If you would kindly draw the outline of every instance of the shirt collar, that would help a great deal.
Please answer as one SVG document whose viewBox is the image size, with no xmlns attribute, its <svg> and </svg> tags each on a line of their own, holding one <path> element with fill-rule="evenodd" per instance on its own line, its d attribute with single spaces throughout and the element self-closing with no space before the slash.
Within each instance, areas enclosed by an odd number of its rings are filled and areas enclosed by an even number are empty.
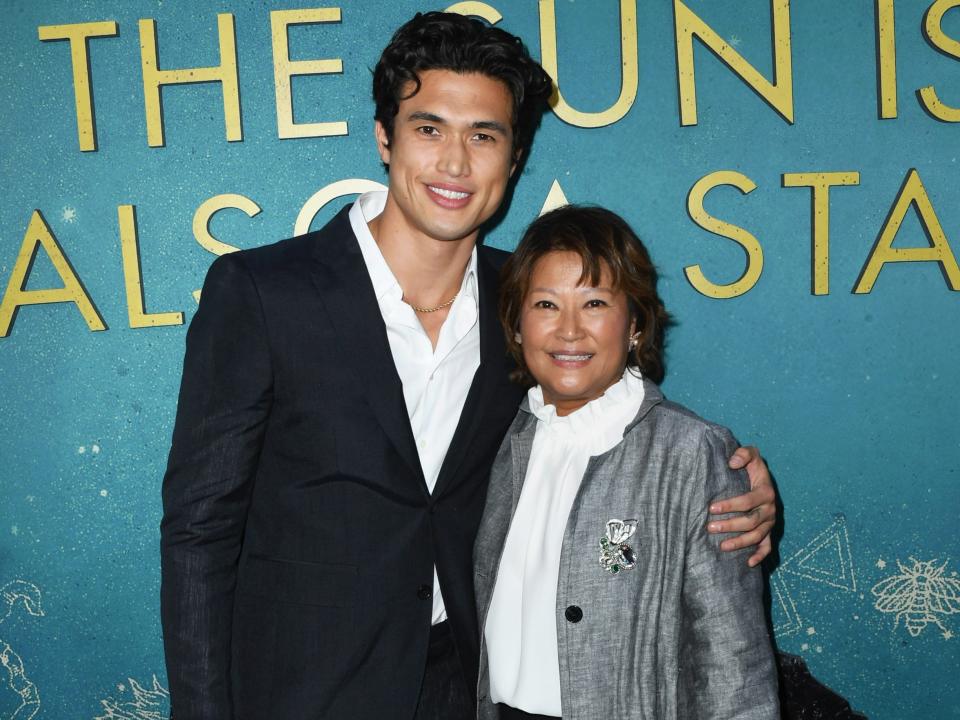
<svg viewBox="0 0 960 720">
<path fill-rule="evenodd" d="M 349 211 L 350 223 L 357 240 L 372 283 L 376 298 L 381 306 L 395 306 L 402 303 L 403 291 L 387 263 L 369 229 L 369 223 L 382 213 L 386 204 L 388 192 L 380 190 L 365 193 L 359 196 Z M 474 246 L 470 257 L 457 299 L 458 305 L 462 295 L 471 299 L 475 308 L 478 304 L 477 261 L 477 250 Z"/>
<path fill-rule="evenodd" d="M 614 441 L 623 436 L 623 432 L 636 415 L 645 398 L 644 380 L 637 369 L 625 368 L 620 380 L 608 388 L 603 394 L 566 416 L 558 416 L 554 405 L 544 403 L 542 389 L 538 384 L 527 392 L 527 403 L 530 411 L 539 421 L 538 425 L 569 435 L 571 440 L 585 445 L 609 444 L 607 437 Z"/>
</svg>

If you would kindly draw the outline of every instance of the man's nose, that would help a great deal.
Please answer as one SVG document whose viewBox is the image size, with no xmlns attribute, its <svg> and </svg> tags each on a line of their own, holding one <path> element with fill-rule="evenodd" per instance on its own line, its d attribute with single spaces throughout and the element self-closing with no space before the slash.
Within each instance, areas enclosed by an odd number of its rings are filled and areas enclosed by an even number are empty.
<svg viewBox="0 0 960 720">
<path fill-rule="evenodd" d="M 451 137 L 443 144 L 437 168 L 451 177 L 464 177 L 470 174 L 469 152 L 466 146 L 466 140 L 458 137 Z"/>
</svg>

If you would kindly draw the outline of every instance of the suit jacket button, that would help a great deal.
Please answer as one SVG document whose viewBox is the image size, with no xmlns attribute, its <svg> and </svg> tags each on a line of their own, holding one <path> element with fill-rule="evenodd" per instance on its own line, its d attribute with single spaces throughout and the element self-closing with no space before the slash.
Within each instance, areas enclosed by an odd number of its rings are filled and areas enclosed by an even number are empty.
<svg viewBox="0 0 960 720">
<path fill-rule="evenodd" d="M 428 585 L 422 585 L 418 587 L 417 594 L 418 598 L 422 600 L 428 600 L 432 598 L 432 587 Z"/>
<path fill-rule="evenodd" d="M 572 605 L 566 608 L 564 613 L 566 620 L 572 623 L 577 623 L 581 621 L 583 617 L 583 613 L 580 607 Z"/>
</svg>

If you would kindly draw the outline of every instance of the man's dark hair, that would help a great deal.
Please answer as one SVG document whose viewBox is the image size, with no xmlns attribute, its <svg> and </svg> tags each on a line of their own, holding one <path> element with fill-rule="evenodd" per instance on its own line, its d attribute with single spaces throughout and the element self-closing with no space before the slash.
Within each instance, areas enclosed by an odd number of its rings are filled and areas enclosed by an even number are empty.
<svg viewBox="0 0 960 720">
<path fill-rule="evenodd" d="M 514 153 L 527 151 L 552 91 L 552 82 L 546 72 L 531 57 L 520 39 L 510 33 L 456 13 L 428 12 L 417 15 L 398 29 L 385 49 L 373 73 L 373 95 L 376 107 L 375 118 L 384 127 L 388 139 L 392 138 L 394 122 L 401 101 L 414 96 L 420 89 L 420 73 L 429 70 L 447 70 L 462 74 L 477 73 L 501 81 L 509 89 L 513 102 L 512 122 Z M 409 83 L 413 83 L 413 90 L 403 94 Z"/>
</svg>

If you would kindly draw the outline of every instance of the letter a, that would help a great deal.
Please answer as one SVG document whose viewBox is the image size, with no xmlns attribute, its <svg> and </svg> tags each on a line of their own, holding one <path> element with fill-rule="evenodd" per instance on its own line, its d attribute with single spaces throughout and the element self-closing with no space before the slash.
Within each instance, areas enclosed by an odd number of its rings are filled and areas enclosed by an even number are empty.
<svg viewBox="0 0 960 720">
<path fill-rule="evenodd" d="M 91 331 L 105 330 L 106 326 L 65 255 L 39 211 L 35 209 L 11 274 L 9 282 L 0 307 L 0 337 L 6 337 L 9 333 L 19 307 L 24 305 L 71 302 L 75 304 Z M 58 274 L 64 282 L 64 287 L 35 290 L 26 290 L 25 286 L 40 245 L 44 248 Z"/>
</svg>

